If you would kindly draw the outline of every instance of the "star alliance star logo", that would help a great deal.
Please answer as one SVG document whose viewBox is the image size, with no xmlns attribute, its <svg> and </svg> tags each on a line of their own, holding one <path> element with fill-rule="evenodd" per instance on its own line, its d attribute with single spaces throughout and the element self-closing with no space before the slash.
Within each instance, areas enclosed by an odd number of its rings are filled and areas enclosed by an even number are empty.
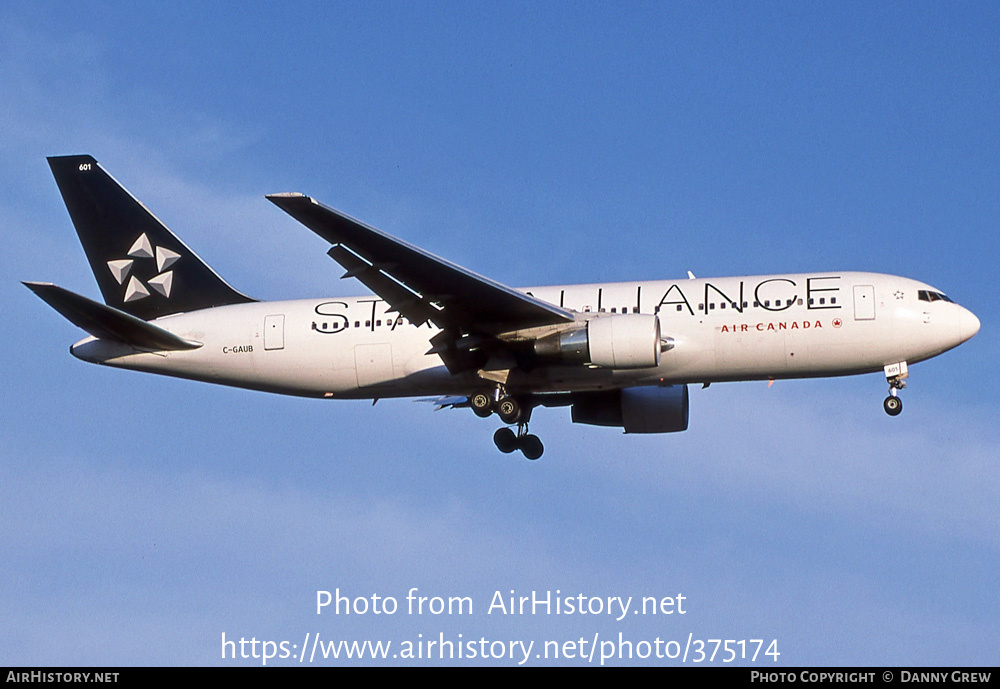
<svg viewBox="0 0 1000 689">
<path fill-rule="evenodd" d="M 150 296 L 152 290 L 166 298 L 170 297 L 172 287 L 173 271 L 166 270 L 179 260 L 180 254 L 161 247 L 154 247 L 143 232 L 132 245 L 127 254 L 128 258 L 108 261 L 107 264 L 117 282 L 125 285 L 124 302 L 131 302 L 140 300 Z M 136 260 L 155 259 L 157 274 L 150 278 L 144 283 L 132 273 Z"/>
</svg>

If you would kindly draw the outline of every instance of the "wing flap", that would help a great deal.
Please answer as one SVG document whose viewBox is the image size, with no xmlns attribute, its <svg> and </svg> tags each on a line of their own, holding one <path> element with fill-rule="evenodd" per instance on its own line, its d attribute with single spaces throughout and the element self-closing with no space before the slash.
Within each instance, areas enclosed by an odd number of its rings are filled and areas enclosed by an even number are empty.
<svg viewBox="0 0 1000 689">
<path fill-rule="evenodd" d="M 383 298 L 396 311 L 413 323 L 422 324 L 427 320 L 432 319 L 436 312 L 424 299 L 422 295 L 396 280 L 382 268 L 367 261 L 342 245 L 335 245 L 327 254 L 347 270 L 343 278 L 355 277 L 371 290 Z"/>
<path fill-rule="evenodd" d="M 140 350 L 153 351 L 188 350 L 202 347 L 201 343 L 186 340 L 164 329 L 112 307 L 91 300 L 65 289 L 49 283 L 24 282 L 23 284 L 68 320 L 94 337 L 118 341 Z"/>
</svg>

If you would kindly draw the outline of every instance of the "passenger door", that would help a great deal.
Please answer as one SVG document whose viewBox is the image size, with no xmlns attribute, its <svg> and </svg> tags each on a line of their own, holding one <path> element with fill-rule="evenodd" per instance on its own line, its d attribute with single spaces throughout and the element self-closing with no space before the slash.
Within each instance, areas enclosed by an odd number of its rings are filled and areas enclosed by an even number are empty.
<svg viewBox="0 0 1000 689">
<path fill-rule="evenodd" d="M 875 320 L 875 288 L 871 285 L 854 285 L 854 306 L 855 320 Z"/>
</svg>

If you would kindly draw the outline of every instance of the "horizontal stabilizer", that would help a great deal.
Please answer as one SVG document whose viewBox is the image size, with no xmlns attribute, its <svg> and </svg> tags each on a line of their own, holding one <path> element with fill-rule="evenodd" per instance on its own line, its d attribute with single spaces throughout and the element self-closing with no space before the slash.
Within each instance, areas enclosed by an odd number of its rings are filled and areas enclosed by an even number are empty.
<svg viewBox="0 0 1000 689">
<path fill-rule="evenodd" d="M 202 347 L 201 343 L 186 340 L 164 329 L 114 308 L 94 301 L 65 289 L 49 283 L 24 282 L 23 284 L 72 323 L 96 338 L 118 341 L 140 350 L 153 351 L 188 350 Z"/>
</svg>

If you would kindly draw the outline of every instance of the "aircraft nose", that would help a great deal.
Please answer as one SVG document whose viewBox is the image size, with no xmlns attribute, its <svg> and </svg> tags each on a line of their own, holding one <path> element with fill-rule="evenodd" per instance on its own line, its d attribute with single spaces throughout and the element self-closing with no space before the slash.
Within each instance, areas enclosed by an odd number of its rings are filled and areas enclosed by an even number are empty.
<svg viewBox="0 0 1000 689">
<path fill-rule="evenodd" d="M 962 306 L 962 311 L 959 320 L 959 325 L 961 341 L 964 342 L 973 337 L 980 330 L 980 320 L 970 311 Z"/>
</svg>

